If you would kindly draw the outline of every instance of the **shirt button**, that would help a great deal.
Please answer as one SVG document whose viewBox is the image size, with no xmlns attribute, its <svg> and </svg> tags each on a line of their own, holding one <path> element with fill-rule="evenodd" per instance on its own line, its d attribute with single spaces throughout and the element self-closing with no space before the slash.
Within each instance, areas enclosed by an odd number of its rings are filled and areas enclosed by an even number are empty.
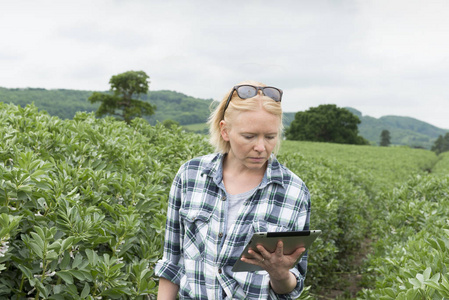
<svg viewBox="0 0 449 300">
<path fill-rule="evenodd" d="M 222 238 L 223 237 L 223 233 L 221 232 L 218 234 L 219 238 Z"/>
<path fill-rule="evenodd" d="M 220 267 L 218 270 L 219 275 L 220 274 L 222 273 L 222 269 Z"/>
<path fill-rule="evenodd" d="M 226 196 L 222 196 L 221 200 L 224 201 L 226 200 Z"/>
</svg>

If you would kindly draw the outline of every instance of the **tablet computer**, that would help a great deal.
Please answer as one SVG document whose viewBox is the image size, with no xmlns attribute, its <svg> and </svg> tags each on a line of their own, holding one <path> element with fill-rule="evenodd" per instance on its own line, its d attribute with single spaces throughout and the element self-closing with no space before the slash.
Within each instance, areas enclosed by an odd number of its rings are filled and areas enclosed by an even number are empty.
<svg viewBox="0 0 449 300">
<path fill-rule="evenodd" d="M 276 248 L 278 241 L 283 240 L 284 254 L 288 255 L 294 252 L 297 248 L 302 247 L 308 249 L 315 239 L 321 234 L 321 230 L 307 230 L 305 231 L 275 232 L 258 232 L 254 233 L 250 241 L 246 246 L 232 269 L 233 272 L 247 272 L 264 270 L 261 267 L 243 262 L 241 259 L 243 256 L 250 257 L 247 250 L 252 249 L 257 252 L 256 246 L 259 244 L 261 245 L 270 252 L 274 252 Z M 302 254 L 295 263 L 296 264 L 301 258 Z"/>
</svg>

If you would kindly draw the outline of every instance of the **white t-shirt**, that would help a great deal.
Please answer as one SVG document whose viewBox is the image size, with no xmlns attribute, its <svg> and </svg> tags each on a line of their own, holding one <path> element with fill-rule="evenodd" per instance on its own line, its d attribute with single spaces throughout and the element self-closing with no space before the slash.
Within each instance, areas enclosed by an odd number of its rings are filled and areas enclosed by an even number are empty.
<svg viewBox="0 0 449 300">
<path fill-rule="evenodd" d="M 237 219 L 239 210 L 244 201 L 251 197 L 254 192 L 257 188 L 256 186 L 255 188 L 243 193 L 238 194 L 234 195 L 227 194 L 228 206 L 228 210 L 226 232 L 230 232 L 230 229 Z"/>
</svg>

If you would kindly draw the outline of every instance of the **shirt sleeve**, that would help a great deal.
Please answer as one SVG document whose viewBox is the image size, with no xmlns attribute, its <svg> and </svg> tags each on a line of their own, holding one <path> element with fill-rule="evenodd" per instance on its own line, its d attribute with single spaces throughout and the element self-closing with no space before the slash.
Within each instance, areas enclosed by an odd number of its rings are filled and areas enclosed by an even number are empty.
<svg viewBox="0 0 449 300">
<path fill-rule="evenodd" d="M 165 229 L 165 238 L 163 254 L 163 258 L 156 263 L 155 270 L 155 276 L 165 278 L 178 285 L 179 285 L 182 272 L 181 242 L 181 224 L 179 216 L 179 211 L 181 204 L 182 187 L 181 170 L 180 168 L 172 184 L 169 195 L 169 202 L 167 212 L 167 217 Z"/>
<path fill-rule="evenodd" d="M 304 286 L 304 281 L 306 276 L 307 268 L 307 261 L 308 251 L 306 251 L 298 263 L 294 268 L 290 269 L 290 271 L 296 277 L 297 283 L 295 287 L 291 293 L 287 294 L 278 294 L 274 295 L 273 299 L 291 300 L 296 299 L 300 296 L 303 290 Z M 304 228 L 296 228 L 296 230 L 309 230 L 310 224 L 311 203 L 309 190 L 307 188 L 304 183 L 302 183 L 301 192 L 299 196 L 300 202 L 299 214 L 299 218 L 303 218 L 306 220 L 299 220 L 298 224 L 304 224 Z M 274 293 L 272 288 L 270 292 Z"/>
</svg>

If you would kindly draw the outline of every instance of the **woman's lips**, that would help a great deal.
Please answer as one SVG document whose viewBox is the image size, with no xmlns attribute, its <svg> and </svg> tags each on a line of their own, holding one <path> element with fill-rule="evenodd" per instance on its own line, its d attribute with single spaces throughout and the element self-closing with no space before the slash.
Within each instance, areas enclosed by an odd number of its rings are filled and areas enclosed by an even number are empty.
<svg viewBox="0 0 449 300">
<path fill-rule="evenodd" d="M 250 160 L 260 162 L 260 161 L 264 161 L 266 159 L 263 157 L 251 157 Z"/>
</svg>

